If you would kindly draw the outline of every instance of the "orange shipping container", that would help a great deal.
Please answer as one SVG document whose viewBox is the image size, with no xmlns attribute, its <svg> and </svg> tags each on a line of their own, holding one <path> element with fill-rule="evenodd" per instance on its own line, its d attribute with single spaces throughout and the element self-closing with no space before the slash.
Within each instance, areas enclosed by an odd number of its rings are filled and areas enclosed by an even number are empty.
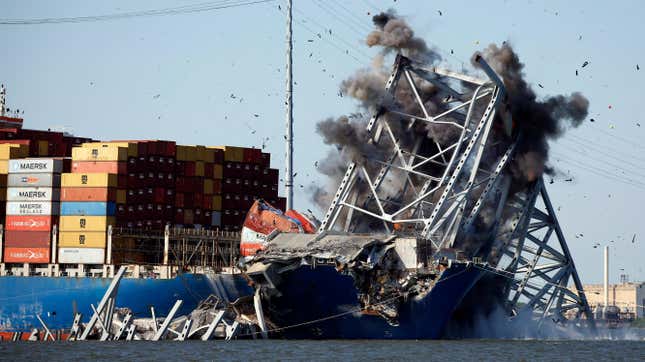
<svg viewBox="0 0 645 362">
<path fill-rule="evenodd" d="M 6 247 L 4 251 L 4 263 L 49 263 L 50 259 L 50 248 L 27 247 L 23 248 Z"/>
<path fill-rule="evenodd" d="M 72 164 L 72 172 L 77 173 L 102 173 L 119 174 L 123 174 L 127 173 L 127 162 L 111 161 L 74 161 Z"/>
<path fill-rule="evenodd" d="M 61 201 L 113 201 L 117 200 L 117 191 L 115 188 L 95 187 L 63 187 L 61 190 Z M 124 194 L 122 198 L 126 198 Z"/>
<path fill-rule="evenodd" d="M 41 215 L 25 216 L 15 215 L 6 215 L 6 225 L 5 227 L 7 231 L 17 230 L 28 231 L 43 231 L 48 232 L 51 230 L 52 222 L 52 217 L 48 215 L 45 216 Z"/>
</svg>

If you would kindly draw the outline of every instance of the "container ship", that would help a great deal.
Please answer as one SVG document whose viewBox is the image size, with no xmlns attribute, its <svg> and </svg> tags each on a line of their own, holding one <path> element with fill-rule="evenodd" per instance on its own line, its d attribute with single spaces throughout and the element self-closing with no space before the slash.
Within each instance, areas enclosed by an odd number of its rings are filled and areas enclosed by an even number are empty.
<svg viewBox="0 0 645 362">
<path fill-rule="evenodd" d="M 270 167 L 270 155 L 254 148 L 226 146 L 180 145 L 172 141 L 154 140 L 123 140 L 102 142 L 61 132 L 25 129 L 20 112 L 6 108 L 4 86 L 1 93 L 0 126 L 0 229 L 0 331 L 27 331 L 40 326 L 35 316 L 39 314 L 51 329 L 70 328 L 75 312 L 91 315 L 90 304 L 99 300 L 119 265 L 128 265 L 128 277 L 122 281 L 117 304 L 130 307 L 140 316 L 147 316 L 152 305 L 160 316 L 178 299 L 185 300 L 181 312 L 190 311 L 211 294 L 229 302 L 252 291 L 233 265 L 239 253 L 240 229 L 247 212 L 255 199 L 262 198 L 284 209 L 284 198 L 278 197 L 278 170 Z"/>
</svg>

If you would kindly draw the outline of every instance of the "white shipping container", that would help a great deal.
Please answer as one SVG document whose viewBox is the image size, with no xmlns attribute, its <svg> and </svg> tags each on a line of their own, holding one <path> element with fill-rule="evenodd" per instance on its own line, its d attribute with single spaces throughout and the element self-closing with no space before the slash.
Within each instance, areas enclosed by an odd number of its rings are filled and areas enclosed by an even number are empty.
<svg viewBox="0 0 645 362">
<path fill-rule="evenodd" d="M 58 248 L 58 263 L 81 264 L 103 264 L 105 256 L 105 249 L 101 248 Z"/>
<path fill-rule="evenodd" d="M 7 201 L 60 201 L 60 189 L 56 189 L 49 187 L 8 187 L 7 190 Z"/>
<path fill-rule="evenodd" d="M 26 159 L 15 159 L 9 160 L 9 164 L 8 173 L 61 173 L 63 170 L 63 159 L 41 158 L 28 158 Z"/>
<path fill-rule="evenodd" d="M 8 201 L 6 204 L 6 215 L 59 215 L 59 202 L 36 202 L 14 201 Z"/>
<path fill-rule="evenodd" d="M 27 174 L 23 173 L 17 173 L 13 174 L 8 174 L 7 187 L 52 187 L 59 188 L 61 183 L 61 178 L 60 174 L 44 173 L 31 173 Z"/>
</svg>

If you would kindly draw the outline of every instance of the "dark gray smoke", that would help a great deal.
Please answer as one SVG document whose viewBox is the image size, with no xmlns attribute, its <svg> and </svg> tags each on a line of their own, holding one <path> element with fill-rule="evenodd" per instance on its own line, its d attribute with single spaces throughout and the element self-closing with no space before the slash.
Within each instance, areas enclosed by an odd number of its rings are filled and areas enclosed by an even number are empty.
<svg viewBox="0 0 645 362">
<path fill-rule="evenodd" d="M 508 92 L 508 101 L 514 124 L 522 133 L 521 143 L 518 145 L 517 154 L 511 167 L 517 179 L 530 182 L 539 177 L 545 170 L 548 159 L 548 140 L 558 138 L 568 126 L 577 127 L 587 117 L 589 102 L 581 93 L 573 93 L 569 96 L 559 95 L 540 100 L 524 78 L 524 65 L 508 42 L 499 47 L 493 43 L 480 53 L 488 63 L 502 78 Z M 479 65 L 473 60 L 473 66 Z"/>
<path fill-rule="evenodd" d="M 381 107 L 394 108 L 405 113 L 422 116 L 416 99 L 406 82 L 400 82 L 394 97 L 386 96 L 384 88 L 391 70 L 383 66 L 383 58 L 385 54 L 397 52 L 416 60 L 421 60 L 432 65 L 442 60 L 441 56 L 421 38 L 416 37 L 410 26 L 392 11 L 373 16 L 373 21 L 376 29 L 369 34 L 366 40 L 367 46 L 379 46 L 384 50 L 375 59 L 371 67 L 359 70 L 352 76 L 342 82 L 340 88 L 343 93 L 359 101 L 362 113 L 336 119 L 327 119 L 318 123 L 317 132 L 322 136 L 325 143 L 334 147 L 320 163 L 319 170 L 331 180 L 328 185 L 312 191 L 317 205 L 323 209 L 327 207 L 333 193 L 324 192 L 336 188 L 350 161 L 361 162 L 365 155 L 380 155 L 380 149 L 367 143 L 365 128 L 368 117 Z M 501 46 L 491 45 L 480 53 L 503 79 L 508 93 L 508 102 L 515 129 L 521 131 L 522 138 L 510 167 L 517 188 L 522 188 L 526 183 L 534 180 L 549 170 L 546 165 L 548 160 L 548 140 L 558 138 L 566 128 L 578 126 L 587 115 L 589 101 L 578 92 L 567 96 L 559 95 L 540 100 L 524 78 L 524 65 L 508 43 Z M 453 142 L 460 132 L 457 128 L 440 124 L 417 124 L 411 129 L 416 135 L 425 134 L 428 139 L 441 145 Z M 434 114 L 448 109 L 442 93 L 431 83 L 416 78 L 420 95 L 428 111 Z M 388 112 L 387 118 L 391 127 L 406 127 L 406 121 Z M 394 189 L 398 180 L 393 179 L 388 181 Z M 407 140 L 398 140 L 405 145 Z M 406 131 L 395 133 L 405 135 Z M 387 148 L 386 144 L 379 147 Z"/>
<path fill-rule="evenodd" d="M 440 55 L 429 48 L 424 40 L 418 37 L 414 36 L 414 32 L 406 21 L 396 16 L 396 13 L 392 9 L 374 16 L 372 20 L 377 29 L 368 34 L 366 41 L 367 46 L 379 46 L 383 48 L 384 52 L 390 52 L 397 51 L 411 58 L 432 63 L 441 59 Z"/>
</svg>

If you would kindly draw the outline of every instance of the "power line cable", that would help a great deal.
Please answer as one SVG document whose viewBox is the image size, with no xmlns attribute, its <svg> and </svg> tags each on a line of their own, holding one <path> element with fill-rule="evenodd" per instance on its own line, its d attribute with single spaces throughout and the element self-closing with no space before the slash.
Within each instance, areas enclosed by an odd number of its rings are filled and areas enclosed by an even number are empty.
<svg viewBox="0 0 645 362">
<path fill-rule="evenodd" d="M 634 169 L 627 169 L 620 165 L 616 165 L 615 163 L 599 160 L 593 157 L 577 148 L 571 147 L 565 144 L 561 144 L 561 146 L 584 157 L 588 158 L 593 161 L 601 161 L 609 166 L 614 167 L 619 170 L 628 172 L 639 176 L 645 178 L 645 174 L 636 171 L 644 167 L 643 166 L 629 163 L 629 161 L 625 160 L 606 154 L 596 151 L 602 156 L 616 160 L 621 162 L 625 162 L 636 168 Z"/>
<path fill-rule="evenodd" d="M 344 49 L 334 41 L 326 37 L 321 37 L 321 39 L 327 42 L 342 53 L 350 57 L 360 64 L 364 64 L 364 62 L 354 56 L 353 54 L 349 53 L 349 49 Z M 317 37 L 318 33 L 305 24 L 301 19 L 293 18 L 297 24 L 312 34 Z M 285 10 L 281 8 L 278 10 L 286 15 Z"/>
<path fill-rule="evenodd" d="M 637 141 L 629 139 L 628 138 L 613 134 L 613 133 L 602 130 L 596 126 L 590 125 L 589 128 L 595 131 L 611 137 L 621 141 L 626 142 L 638 148 L 645 149 L 645 145 Z"/>
<path fill-rule="evenodd" d="M 624 151 L 614 147 L 603 144 L 599 144 L 597 140 L 590 140 L 583 137 L 578 136 L 574 134 L 568 134 L 563 140 L 571 141 L 580 145 L 584 147 L 592 149 L 596 149 L 600 148 L 606 151 L 616 154 L 624 156 L 626 158 L 630 158 L 635 161 L 640 162 L 645 162 L 645 158 L 638 157 L 638 155 L 634 153 L 627 153 Z"/>
<path fill-rule="evenodd" d="M 347 46 L 351 48 L 357 53 L 358 53 L 364 57 L 365 57 L 368 63 L 371 58 L 371 57 L 357 48 L 357 44 L 352 44 L 341 37 L 336 34 L 338 33 L 332 32 L 331 36 L 336 38 L 342 42 Z M 305 13 L 294 7 L 294 11 L 300 14 L 309 21 L 314 24 L 318 26 L 322 29 L 326 31 L 327 31 L 328 28 L 311 18 L 306 16 Z M 315 35 L 319 35 L 321 34 L 317 34 Z"/>
<path fill-rule="evenodd" d="M 191 5 L 186 5 L 178 7 L 119 13 L 93 16 L 70 17 L 58 18 L 22 19 L 0 19 L 0 25 L 32 25 L 49 24 L 72 23 L 106 21 L 139 17 L 162 16 L 184 14 L 202 12 L 257 4 L 271 2 L 276 0 L 253 0 L 233 1 L 229 1 L 210 2 Z"/>
<path fill-rule="evenodd" d="M 610 171 L 590 165 L 581 161 L 573 159 L 570 159 L 561 155 L 554 153 L 554 157 L 557 157 L 559 160 L 568 164 L 574 169 L 579 168 L 596 175 L 602 177 L 618 182 L 628 185 L 630 185 L 640 189 L 645 190 L 645 183 L 637 180 L 633 180 L 629 178 L 618 177 Z"/>
<path fill-rule="evenodd" d="M 340 12 L 339 10 L 338 13 L 343 14 L 348 14 L 344 18 L 350 21 L 363 29 L 368 32 L 372 31 L 372 26 L 365 23 L 364 20 L 356 16 L 355 12 L 350 10 L 337 0 L 331 0 L 334 4 L 328 3 L 330 8 L 340 8 Z"/>
<path fill-rule="evenodd" d="M 337 18 L 337 19 L 349 29 L 350 29 L 356 33 L 361 37 L 365 35 L 364 31 L 357 29 L 354 25 L 342 20 L 339 16 L 330 10 L 325 6 L 323 6 L 323 3 L 320 3 L 316 1 L 312 2 L 321 9 L 333 17 Z"/>
</svg>

